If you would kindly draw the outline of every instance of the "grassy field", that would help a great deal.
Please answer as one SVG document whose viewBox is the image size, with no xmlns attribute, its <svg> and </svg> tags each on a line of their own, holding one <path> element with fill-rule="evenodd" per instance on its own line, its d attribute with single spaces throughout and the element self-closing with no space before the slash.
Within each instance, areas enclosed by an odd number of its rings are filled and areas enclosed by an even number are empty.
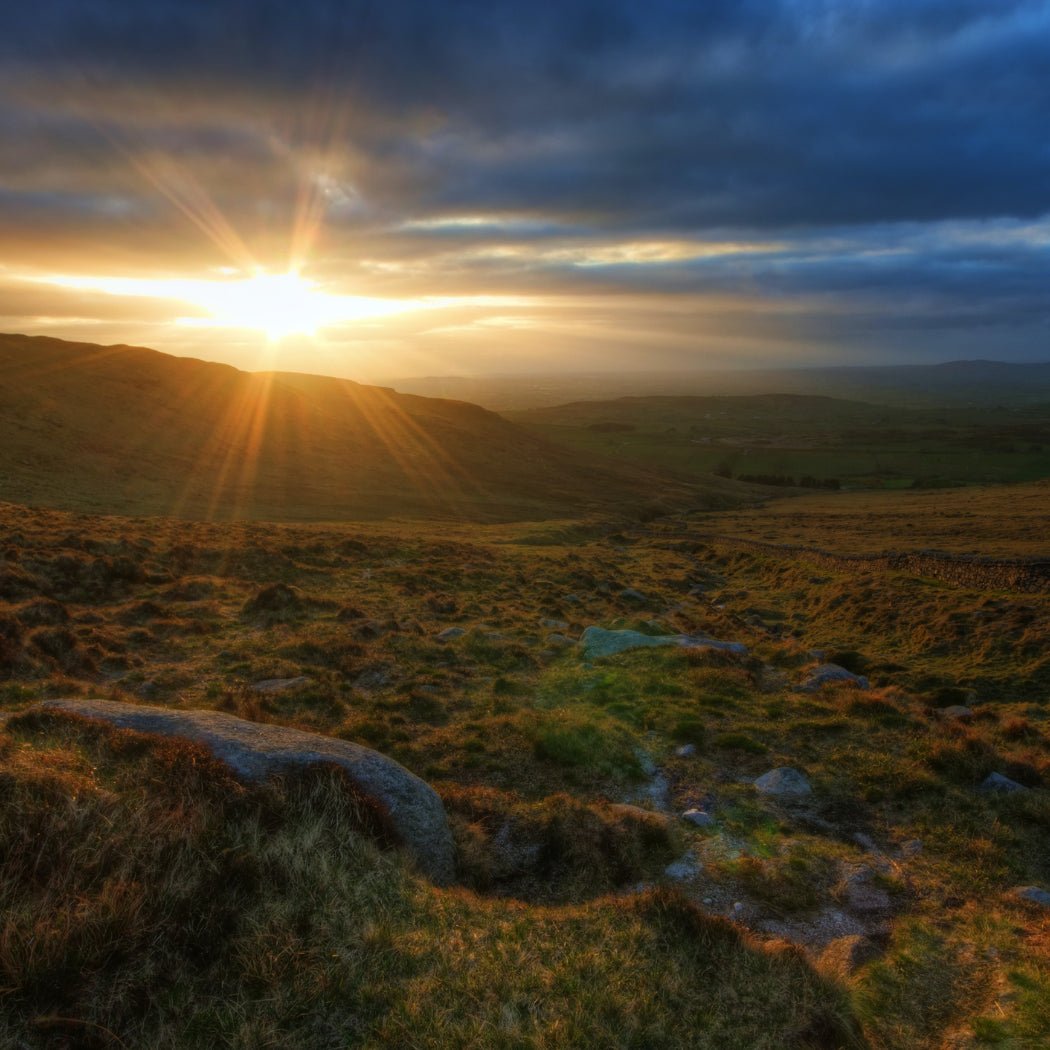
<svg viewBox="0 0 1050 1050">
<path fill-rule="evenodd" d="M 677 479 L 634 464 L 587 456 L 556 446 L 476 405 L 417 397 L 337 379 L 285 373 L 244 373 L 233 368 L 126 346 L 109 347 L 0 334 L 0 449 L 0 499 L 100 513 L 158 514 L 197 519 L 355 520 L 390 517 L 480 521 L 537 519 L 629 509 L 647 515 L 688 504 L 731 505 L 751 498 L 747 488 L 721 479 Z"/>
<path fill-rule="evenodd" d="M 740 397 L 644 397 L 574 403 L 553 408 L 507 413 L 509 419 L 531 427 L 538 436 L 572 449 L 694 475 L 720 472 L 737 478 L 767 475 L 838 482 L 844 488 L 935 488 L 962 484 L 1033 481 L 1050 475 L 1050 409 L 1046 406 L 901 408 L 823 397 L 792 395 Z"/>
<path fill-rule="evenodd" d="M 874 550 L 897 547 L 902 512 L 916 544 L 983 550 L 985 521 L 998 521 L 997 550 L 1030 552 L 1046 487 L 907 495 L 906 511 L 868 495 L 790 500 L 747 512 L 662 519 L 644 527 L 555 522 L 493 525 L 197 523 L 80 515 L 8 504 L 0 507 L 0 701 L 9 718 L 0 739 L 3 1038 L 13 1045 L 54 1046 L 894 1047 L 1043 1047 L 1050 1038 L 1050 922 L 1006 892 L 1015 885 L 1050 884 L 1050 597 L 971 589 L 901 574 L 814 567 L 802 552 L 750 551 L 702 532 Z M 457 843 L 459 886 L 440 891 L 419 880 L 400 855 L 370 840 L 352 806 L 324 777 L 249 791 L 234 784 L 199 752 L 22 713 L 38 698 L 81 695 L 220 710 L 360 741 L 387 753 L 433 784 L 446 802 Z M 746 657 L 662 647 L 591 661 L 571 641 L 590 625 L 705 634 L 747 644 Z M 801 769 L 814 788 L 807 801 L 785 804 L 755 793 L 753 778 L 781 765 Z M 868 676 L 872 686 L 798 690 L 811 667 L 824 659 Z M 1019 781 L 1027 790 L 1004 796 L 977 789 L 991 771 Z M 945 529 L 944 507 L 981 515 L 965 527 Z M 260 679 L 306 679 L 276 694 L 253 689 Z M 701 829 L 677 815 L 699 807 L 713 818 Z M 964 703 L 973 715 L 958 720 L 943 712 Z M 437 636 L 450 625 L 466 633 L 447 642 Z M 847 937 L 864 950 L 849 964 Z"/>
<path fill-rule="evenodd" d="M 723 533 L 760 541 L 808 546 L 846 553 L 873 553 L 930 549 L 954 553 L 1000 558 L 1050 557 L 1050 482 L 1001 488 L 973 487 L 934 492 L 864 492 L 829 494 L 809 494 L 789 500 L 774 500 L 740 514 L 695 515 L 691 520 L 701 529 L 707 524 Z"/>
</svg>

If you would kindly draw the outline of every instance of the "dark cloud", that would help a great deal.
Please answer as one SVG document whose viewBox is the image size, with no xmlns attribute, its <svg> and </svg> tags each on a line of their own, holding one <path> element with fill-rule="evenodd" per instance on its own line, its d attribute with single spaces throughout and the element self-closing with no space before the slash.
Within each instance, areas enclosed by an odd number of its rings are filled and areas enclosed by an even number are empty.
<svg viewBox="0 0 1050 1050">
<path fill-rule="evenodd" d="M 789 297 L 823 306 L 827 330 L 848 341 L 851 331 L 1021 327 L 1034 332 L 1029 345 L 1014 337 L 1011 352 L 1041 355 L 1045 324 L 1046 229 L 1024 227 L 1050 212 L 1050 161 L 1045 124 L 1050 108 L 1050 7 L 1042 0 L 923 0 L 847 3 L 837 0 L 564 0 L 556 5 L 483 0 L 298 0 L 50 0 L 36 5 L 5 5 L 0 22 L 0 239 L 10 260 L 36 229 L 53 230 L 66 259 L 73 239 L 105 236 L 136 257 L 143 239 L 182 261 L 196 237 L 216 263 L 223 252 L 187 224 L 187 210 L 213 209 L 265 261 L 275 260 L 306 208 L 325 215 L 315 235 L 318 271 L 381 291 L 450 293 L 464 288 L 527 293 L 743 296 L 776 302 Z M 777 241 L 781 248 L 654 262 L 580 263 L 571 249 L 673 239 Z M 494 221 L 441 225 L 438 219 L 491 214 Z M 989 242 L 972 233 L 981 222 L 1007 232 Z"/>
</svg>

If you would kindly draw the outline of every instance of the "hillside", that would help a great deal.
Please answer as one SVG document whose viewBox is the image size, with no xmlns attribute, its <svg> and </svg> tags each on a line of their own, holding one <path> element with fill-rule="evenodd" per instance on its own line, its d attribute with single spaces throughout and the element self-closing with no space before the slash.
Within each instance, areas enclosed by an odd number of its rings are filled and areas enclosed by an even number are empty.
<svg viewBox="0 0 1050 1050">
<path fill-rule="evenodd" d="M 905 407 L 808 394 L 783 393 L 742 396 L 641 396 L 574 402 L 558 406 L 506 413 L 506 417 L 533 430 L 536 435 L 580 452 L 615 456 L 620 461 L 703 476 L 714 472 L 739 479 L 764 479 L 781 485 L 807 478 L 807 484 L 855 488 L 938 488 L 971 483 L 1035 481 L 1050 474 L 1050 405 L 941 405 L 937 407 Z"/>
<path fill-rule="evenodd" d="M 951 406 L 1024 406 L 1050 402 L 1050 362 L 1020 363 L 974 360 L 928 365 L 743 369 L 731 371 L 644 372 L 585 374 L 402 377 L 388 380 L 397 390 L 429 396 L 464 398 L 499 412 L 558 406 L 576 400 L 610 400 L 630 395 L 655 396 L 671 390 L 694 396 L 753 396 L 774 392 L 853 399 L 888 405 L 922 407 Z"/>
<path fill-rule="evenodd" d="M 53 339 L 0 335 L 0 444 L 6 452 L 0 467 L 0 498 L 29 504 L 98 511 L 214 518 L 268 518 L 284 520 L 357 519 L 396 515 L 453 517 L 474 520 L 536 519 L 639 506 L 655 499 L 664 504 L 732 502 L 743 489 L 715 481 L 698 486 L 555 446 L 492 413 L 471 404 L 406 395 L 345 380 L 284 373 L 247 374 L 228 366 L 170 356 L 144 348 L 71 343 Z"/>
</svg>

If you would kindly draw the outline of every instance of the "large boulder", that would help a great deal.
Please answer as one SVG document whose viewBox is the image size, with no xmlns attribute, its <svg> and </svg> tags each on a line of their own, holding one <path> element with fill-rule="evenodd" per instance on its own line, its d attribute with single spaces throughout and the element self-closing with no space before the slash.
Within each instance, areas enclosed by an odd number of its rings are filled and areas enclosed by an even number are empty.
<svg viewBox="0 0 1050 1050">
<path fill-rule="evenodd" d="M 112 701 L 84 699 L 44 700 L 38 707 L 139 732 L 189 740 L 204 745 L 241 780 L 254 783 L 282 773 L 318 765 L 339 766 L 363 795 L 378 802 L 388 815 L 393 832 L 415 860 L 420 870 L 436 883 L 447 884 L 454 877 L 454 847 L 443 804 L 431 787 L 392 759 L 370 749 L 348 741 L 274 725 L 256 723 L 210 710 L 177 710 Z"/>
<path fill-rule="evenodd" d="M 596 626 L 590 626 L 584 631 L 580 641 L 585 657 L 592 659 L 604 657 L 639 648 L 674 646 L 696 649 L 717 649 L 740 655 L 746 654 L 746 646 L 740 643 L 719 641 L 705 636 L 677 634 L 673 635 L 648 635 L 632 630 L 609 630 Z"/>
</svg>

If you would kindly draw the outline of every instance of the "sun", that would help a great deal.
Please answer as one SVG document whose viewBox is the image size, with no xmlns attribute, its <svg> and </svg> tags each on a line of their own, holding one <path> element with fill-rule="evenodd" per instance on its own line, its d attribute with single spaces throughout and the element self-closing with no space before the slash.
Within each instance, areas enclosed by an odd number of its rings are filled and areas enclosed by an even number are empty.
<svg viewBox="0 0 1050 1050">
<path fill-rule="evenodd" d="M 182 326 L 247 330 L 260 332 L 273 342 L 292 336 L 314 336 L 323 328 L 358 322 L 368 322 L 415 311 L 435 309 L 447 305 L 448 300 L 434 297 L 419 299 L 395 299 L 348 295 L 326 292 L 294 270 L 274 274 L 260 269 L 249 275 L 225 275 L 216 279 L 110 277 L 61 275 L 35 276 L 26 279 L 58 286 L 113 295 L 158 298 L 181 302 L 195 309 L 194 315 L 177 317 L 176 323 Z"/>
<path fill-rule="evenodd" d="M 203 323 L 225 327 L 253 329 L 261 332 L 272 341 L 299 335 L 313 336 L 323 327 L 347 319 L 348 307 L 345 297 L 332 296 L 318 290 L 314 284 L 297 273 L 291 271 L 277 274 L 260 272 L 252 277 L 213 282 L 197 290 L 191 301 L 211 314 Z"/>
</svg>

